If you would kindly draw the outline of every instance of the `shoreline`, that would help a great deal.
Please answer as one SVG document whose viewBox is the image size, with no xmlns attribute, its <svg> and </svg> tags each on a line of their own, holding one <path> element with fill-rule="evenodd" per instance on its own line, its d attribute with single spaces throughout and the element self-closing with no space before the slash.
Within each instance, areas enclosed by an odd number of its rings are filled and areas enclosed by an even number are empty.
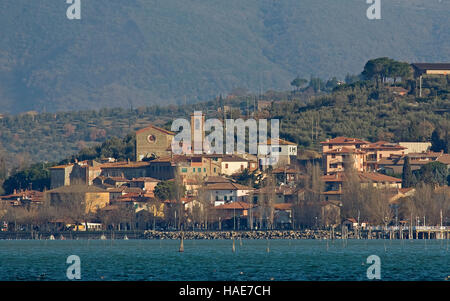
<svg viewBox="0 0 450 301">
<path fill-rule="evenodd" d="M 258 230 L 250 231 L 246 230 L 238 231 L 169 231 L 147 230 L 125 231 L 90 231 L 86 232 L 82 231 L 52 232 L 0 232 L 0 240 L 128 240 L 180 240 L 182 237 L 186 240 L 230 240 L 234 239 L 257 240 L 303 240 L 307 239 L 312 240 L 372 239 L 405 240 L 410 240 L 406 237 L 393 236 L 388 232 L 365 232 L 357 233 L 353 232 L 344 233 L 344 236 L 340 231 L 318 230 Z M 426 239 L 437 240 L 441 240 L 442 238 L 433 237 L 431 238 L 423 237 L 418 240 Z"/>
</svg>

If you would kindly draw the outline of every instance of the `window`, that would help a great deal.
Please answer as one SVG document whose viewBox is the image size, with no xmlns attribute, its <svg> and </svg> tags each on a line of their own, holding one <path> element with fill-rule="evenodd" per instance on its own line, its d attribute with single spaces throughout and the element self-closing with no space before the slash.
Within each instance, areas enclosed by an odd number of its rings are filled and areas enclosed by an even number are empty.
<svg viewBox="0 0 450 301">
<path fill-rule="evenodd" d="M 199 171 L 197 172 L 201 172 L 201 168 L 196 169 Z"/>
<path fill-rule="evenodd" d="M 231 197 L 230 195 L 230 201 L 234 200 L 233 199 L 232 195 Z"/>
<path fill-rule="evenodd" d="M 195 173 L 195 168 L 193 168 L 193 173 Z"/>
<path fill-rule="evenodd" d="M 206 172 L 206 168 L 204 168 L 204 172 Z"/>
<path fill-rule="evenodd" d="M 224 201 L 227 201 L 227 196 L 224 196 Z"/>
<path fill-rule="evenodd" d="M 187 168 L 182 168 L 181 172 L 182 170 L 182 173 L 187 173 Z"/>
<path fill-rule="evenodd" d="M 225 168 L 228 169 L 228 164 L 225 164 Z"/>
</svg>

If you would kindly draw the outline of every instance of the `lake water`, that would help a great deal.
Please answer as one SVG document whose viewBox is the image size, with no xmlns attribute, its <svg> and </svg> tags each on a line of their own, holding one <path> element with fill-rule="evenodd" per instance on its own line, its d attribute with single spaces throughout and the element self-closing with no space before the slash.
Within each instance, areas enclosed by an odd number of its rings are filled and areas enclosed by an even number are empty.
<svg viewBox="0 0 450 301">
<path fill-rule="evenodd" d="M 65 261 L 69 255 L 78 255 L 81 261 L 81 280 L 88 281 L 114 280 L 119 281 L 153 281 L 157 280 L 166 281 L 207 281 L 211 280 L 220 281 L 266 281 L 270 280 L 287 281 L 330 281 L 343 280 L 352 281 L 367 280 L 367 269 L 371 264 L 365 263 L 369 255 L 377 255 L 381 260 L 381 280 L 434 280 L 441 281 L 450 275 L 450 253 L 448 249 L 448 240 L 336 240 L 332 241 L 320 240 L 244 240 L 235 242 L 235 253 L 232 252 L 232 240 L 184 240 L 184 253 L 179 253 L 179 241 L 171 240 L 53 240 L 0 240 L 0 280 L 7 281 L 24 280 L 43 280 L 47 281 L 60 280 L 67 280 L 66 271 L 69 266 Z"/>
</svg>

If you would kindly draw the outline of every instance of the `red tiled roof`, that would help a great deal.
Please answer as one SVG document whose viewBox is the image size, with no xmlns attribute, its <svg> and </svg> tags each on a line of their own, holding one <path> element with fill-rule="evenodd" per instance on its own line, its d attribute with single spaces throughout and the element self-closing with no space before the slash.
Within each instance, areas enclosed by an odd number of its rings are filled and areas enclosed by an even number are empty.
<svg viewBox="0 0 450 301">
<path fill-rule="evenodd" d="M 336 138 L 325 140 L 327 141 L 319 142 L 322 144 L 347 144 L 351 145 L 362 144 L 369 144 L 369 142 L 355 138 L 340 137 L 336 137 Z"/>
<path fill-rule="evenodd" d="M 407 148 L 394 143 L 392 143 L 385 141 L 377 141 L 379 142 L 371 143 L 368 145 L 361 146 L 365 149 L 381 149 L 394 150 L 392 149 L 398 150 L 402 150 L 407 149 Z"/>
<path fill-rule="evenodd" d="M 274 209 L 277 210 L 288 210 L 292 209 L 292 204 L 290 203 L 277 203 L 279 204 L 274 204 Z"/>
<path fill-rule="evenodd" d="M 101 165 L 102 170 L 103 169 L 116 168 L 134 168 L 145 167 L 150 165 L 150 162 L 143 162 L 145 161 L 139 162 L 131 162 L 123 161 L 121 162 L 105 163 Z"/>
<path fill-rule="evenodd" d="M 278 139 L 274 139 L 272 144 L 272 139 L 268 138 L 270 139 L 267 139 L 267 143 L 259 143 L 257 144 L 264 145 L 273 145 L 271 144 L 278 145 L 297 145 L 297 144 L 280 138 Z"/>
<path fill-rule="evenodd" d="M 324 154 L 346 154 L 350 153 L 365 154 L 365 152 L 360 150 L 346 147 L 340 147 L 342 148 L 337 148 L 329 151 L 325 151 Z"/>
<path fill-rule="evenodd" d="M 385 175 L 380 173 L 374 172 L 358 172 L 358 177 L 360 181 L 365 182 L 365 181 L 380 182 L 401 183 L 402 181 L 401 179 Z M 325 175 L 321 177 L 323 182 L 340 182 L 345 181 L 346 176 L 344 172 L 340 172 L 332 175 Z"/>
<path fill-rule="evenodd" d="M 254 188 L 252 187 L 241 185 L 242 184 L 227 182 L 229 183 L 215 183 L 206 185 L 206 189 L 209 190 L 254 190 Z"/>
<path fill-rule="evenodd" d="M 221 205 L 214 207 L 214 209 L 221 210 L 231 210 L 236 209 L 241 210 L 245 210 L 249 209 L 253 207 L 253 205 L 240 201 L 236 201 L 238 202 L 232 202 Z"/>
</svg>

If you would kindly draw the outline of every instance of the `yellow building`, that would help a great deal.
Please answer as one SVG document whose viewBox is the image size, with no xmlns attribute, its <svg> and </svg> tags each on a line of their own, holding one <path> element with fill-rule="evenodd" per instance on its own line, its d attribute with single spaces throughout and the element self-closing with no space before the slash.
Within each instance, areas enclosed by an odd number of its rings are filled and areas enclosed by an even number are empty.
<svg viewBox="0 0 450 301">
<path fill-rule="evenodd" d="M 45 192 L 45 200 L 50 202 L 51 205 L 59 207 L 63 209 L 65 208 L 69 210 L 76 210 L 81 208 L 86 213 L 93 213 L 109 204 L 110 198 L 109 192 L 96 186 L 78 185 L 73 185 L 69 186 L 64 186 L 51 190 Z"/>
</svg>

